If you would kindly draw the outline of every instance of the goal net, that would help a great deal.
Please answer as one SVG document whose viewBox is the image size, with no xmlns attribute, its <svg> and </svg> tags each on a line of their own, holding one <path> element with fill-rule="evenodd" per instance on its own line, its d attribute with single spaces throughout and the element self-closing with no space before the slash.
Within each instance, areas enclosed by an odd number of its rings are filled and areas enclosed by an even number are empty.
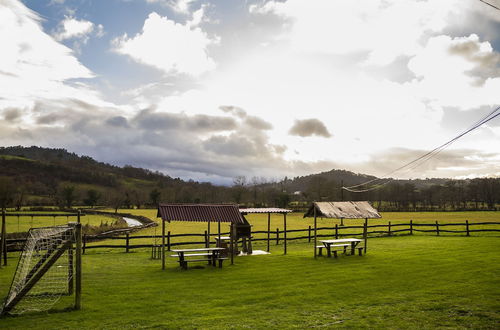
<svg viewBox="0 0 500 330">
<path fill-rule="evenodd" d="M 42 228 L 33 228 L 29 230 L 25 245 L 20 255 L 16 271 L 11 286 L 0 313 L 19 314 L 30 311 L 44 311 L 49 309 L 64 295 L 71 295 L 73 290 L 73 244 L 75 240 L 75 229 L 72 225 Z"/>
</svg>

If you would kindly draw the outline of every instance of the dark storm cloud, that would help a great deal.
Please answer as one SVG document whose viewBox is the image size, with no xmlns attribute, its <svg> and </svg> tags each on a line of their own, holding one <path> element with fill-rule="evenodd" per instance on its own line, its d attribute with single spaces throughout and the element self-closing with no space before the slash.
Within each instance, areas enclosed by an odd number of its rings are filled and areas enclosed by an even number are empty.
<svg viewBox="0 0 500 330">
<path fill-rule="evenodd" d="M 4 110 L 3 111 L 4 119 L 9 122 L 13 122 L 20 118 L 22 114 L 22 112 L 20 109 L 14 108 L 8 108 Z"/>
<path fill-rule="evenodd" d="M 53 124 L 58 121 L 61 117 L 61 116 L 55 113 L 51 113 L 46 115 L 40 116 L 36 119 L 36 123 L 39 124 L 44 125 L 48 125 Z"/>
<path fill-rule="evenodd" d="M 120 127 L 128 127 L 128 122 L 126 118 L 122 116 L 113 116 L 115 117 L 108 118 L 106 121 L 107 124 L 111 126 Z"/>
<path fill-rule="evenodd" d="M 272 124 L 258 117 L 254 116 L 247 116 L 245 119 L 244 123 L 250 127 L 257 130 L 269 130 L 273 128 Z"/>
<path fill-rule="evenodd" d="M 444 150 L 425 162 L 416 162 L 419 166 L 409 166 L 407 169 L 391 173 L 396 169 L 420 157 L 428 152 L 427 150 L 418 150 L 399 148 L 392 148 L 374 155 L 372 160 L 355 165 L 355 169 L 351 166 L 352 170 L 362 173 L 378 176 L 384 176 L 390 173 L 389 177 L 400 178 L 463 177 L 473 174 L 476 175 L 495 175 L 492 171 L 500 172 L 496 158 L 498 155 L 494 153 L 486 153 L 471 149 Z M 348 168 L 349 164 L 340 164 L 340 166 Z"/>
<path fill-rule="evenodd" d="M 134 119 L 140 128 L 144 129 L 164 131 L 165 130 L 187 130 L 201 132 L 205 132 L 226 131 L 235 129 L 237 125 L 234 119 L 226 117 L 200 115 L 188 116 L 184 114 L 178 114 L 163 112 L 158 112 L 148 109 L 140 112 Z"/>
<path fill-rule="evenodd" d="M 496 52 L 486 52 L 481 50 L 479 43 L 475 40 L 469 40 L 464 41 L 451 45 L 449 49 L 449 54 L 460 56 L 475 64 L 474 68 L 467 72 L 470 76 L 476 78 L 476 82 L 478 85 L 482 85 L 486 79 L 500 76 L 500 54 Z"/>
<path fill-rule="evenodd" d="M 253 141 L 252 141 L 246 137 L 240 136 L 213 136 L 204 142 L 203 145 L 205 149 L 219 155 L 228 155 L 237 157 L 254 156 L 257 154 L 256 146 Z"/>
<path fill-rule="evenodd" d="M 319 120 L 314 118 L 310 118 L 312 119 L 296 120 L 295 119 L 295 123 L 289 131 L 289 134 L 303 137 L 307 137 L 315 135 L 327 138 L 331 137 L 331 135 L 324 124 Z"/>
<path fill-rule="evenodd" d="M 226 113 L 229 113 L 234 115 L 240 118 L 245 118 L 247 115 L 246 111 L 243 109 L 239 107 L 231 105 L 222 105 L 218 107 L 220 108 L 219 109 Z"/>
</svg>

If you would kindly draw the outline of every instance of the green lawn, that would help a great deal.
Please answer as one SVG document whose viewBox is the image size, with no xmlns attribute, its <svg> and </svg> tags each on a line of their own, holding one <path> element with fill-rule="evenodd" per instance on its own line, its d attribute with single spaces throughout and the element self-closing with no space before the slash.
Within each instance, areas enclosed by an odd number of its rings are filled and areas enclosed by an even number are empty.
<svg viewBox="0 0 500 330">
<path fill-rule="evenodd" d="M 13 216 L 7 216 L 6 221 L 7 233 L 27 232 L 31 227 L 42 227 L 64 225 L 70 222 L 76 222 L 76 217 L 69 217 L 63 216 L 57 217 L 45 216 L 39 217 L 19 216 L 21 217 Z M 81 217 L 81 223 L 84 225 L 98 226 L 102 223 L 107 223 L 110 225 L 117 220 L 116 219 L 103 215 L 86 215 Z M 51 214 L 58 213 L 64 214 L 64 212 L 24 212 L 27 213 L 34 213 L 38 214 L 49 213 Z"/>
<path fill-rule="evenodd" d="M 288 256 L 282 255 L 282 249 L 274 249 L 272 255 L 237 257 L 233 266 L 228 263 L 221 269 L 209 267 L 184 271 L 177 266 L 174 258 L 169 258 L 166 271 L 161 271 L 160 260 L 151 260 L 146 250 L 126 254 L 118 252 L 106 253 L 102 250 L 91 250 L 83 258 L 84 269 L 82 311 L 63 312 L 59 310 L 69 304 L 68 298 L 64 298 L 53 312 L 25 314 L 0 320 L 0 327 L 6 329 L 47 328 L 199 328 L 274 328 L 338 327 L 347 328 L 452 328 L 497 329 L 500 321 L 500 241 L 498 237 L 461 237 L 401 236 L 369 239 L 368 254 L 364 256 L 343 256 L 337 259 L 313 258 L 312 246 L 304 242 L 290 244 Z M 9 266 L 0 270 L 0 296 L 6 295 L 15 266 L 12 256 Z"/>
<path fill-rule="evenodd" d="M 393 224 L 406 223 L 412 220 L 416 223 L 435 223 L 437 219 L 441 223 L 465 223 L 467 219 L 471 224 L 482 222 L 500 222 L 500 212 L 480 211 L 482 212 L 392 212 L 382 213 L 382 219 L 369 219 L 369 225 L 387 225 L 389 221 Z M 174 234 L 184 234 L 188 233 L 203 234 L 207 228 L 207 223 L 195 222 L 173 222 L 167 224 L 167 230 Z M 150 228 L 134 233 L 133 236 L 154 235 L 161 235 L 161 222 L 156 216 L 156 209 L 124 210 L 118 211 L 145 216 L 156 221 L 160 226 Z M 303 213 L 292 213 L 287 215 L 287 230 L 305 229 L 309 226 L 313 227 L 313 218 L 303 218 Z M 246 216 L 251 225 L 253 231 L 267 231 L 267 214 L 251 214 Z M 276 229 L 283 230 L 283 215 L 273 214 L 271 218 L 271 230 L 276 232 Z M 333 227 L 341 221 L 337 219 L 318 219 L 318 227 Z M 202 241 L 203 237 L 177 237 L 172 239 L 172 242 L 191 241 Z M 131 244 L 152 244 L 154 239 L 135 239 L 131 240 Z M 363 225 L 364 219 L 359 220 L 343 220 L 346 226 L 354 225 L 359 226 Z M 488 233 L 473 233 L 472 236 L 500 236 L 500 232 L 490 232 Z M 477 225 L 470 228 L 477 229 L 485 228 L 492 229 L 500 229 L 500 225 L 490 226 Z M 289 233 L 287 237 L 306 236 L 308 232 L 299 232 L 297 233 Z M 362 229 L 342 230 L 341 233 L 361 233 Z M 224 223 L 220 226 L 223 232 L 229 232 L 229 225 Z M 217 233 L 217 224 L 212 222 L 211 233 Z M 334 230 L 317 232 L 321 234 L 334 235 Z M 464 230 L 466 226 L 443 228 L 445 229 Z M 254 238 L 266 238 L 266 234 L 254 234 Z M 266 242 L 256 242 L 257 246 L 263 247 Z M 112 244 L 125 244 L 124 241 L 116 241 Z M 431 235 L 427 234 L 414 232 L 415 235 Z M 442 235 L 459 235 L 442 233 Z M 378 230 L 387 230 L 386 227 Z M 274 234 L 270 238 L 276 238 Z"/>
</svg>

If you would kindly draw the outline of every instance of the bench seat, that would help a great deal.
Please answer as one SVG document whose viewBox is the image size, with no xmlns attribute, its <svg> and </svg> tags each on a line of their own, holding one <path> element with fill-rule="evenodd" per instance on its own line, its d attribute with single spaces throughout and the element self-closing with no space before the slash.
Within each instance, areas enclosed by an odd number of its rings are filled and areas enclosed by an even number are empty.
<svg viewBox="0 0 500 330">
<path fill-rule="evenodd" d="M 337 252 L 339 251 L 343 251 L 343 253 L 346 253 L 347 252 L 347 248 L 348 248 L 352 245 L 349 243 L 345 243 L 347 244 L 336 244 L 330 245 L 330 251 L 333 252 L 335 258 L 336 256 L 337 258 Z M 319 251 L 318 255 L 321 256 L 322 256 L 322 252 L 323 248 L 327 248 L 323 245 L 319 245 L 315 247 L 319 249 Z M 360 247 L 358 246 L 354 248 L 358 250 L 359 257 L 360 256 L 362 256 L 362 252 L 364 248 L 365 247 Z"/>
</svg>

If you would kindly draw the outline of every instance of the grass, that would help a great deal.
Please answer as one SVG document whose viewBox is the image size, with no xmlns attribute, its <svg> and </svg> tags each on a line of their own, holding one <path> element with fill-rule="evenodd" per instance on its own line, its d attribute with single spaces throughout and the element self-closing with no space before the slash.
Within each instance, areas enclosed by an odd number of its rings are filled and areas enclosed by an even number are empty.
<svg viewBox="0 0 500 330">
<path fill-rule="evenodd" d="M 407 223 L 412 220 L 416 223 L 435 223 L 436 219 L 440 223 L 465 223 L 468 219 L 470 223 L 489 222 L 500 222 L 500 212 L 486 211 L 478 212 L 392 212 L 382 213 L 382 219 L 369 219 L 369 225 L 387 225 L 390 220 L 392 224 Z M 174 221 L 167 225 L 167 230 L 174 234 L 186 234 L 190 233 L 203 234 L 207 227 L 207 223 L 193 222 L 178 222 Z M 127 209 L 118 211 L 121 212 L 145 216 L 157 222 L 159 226 L 146 229 L 132 234 L 132 236 L 155 235 L 161 235 L 161 222 L 156 216 L 157 212 L 156 209 L 136 209 L 130 210 Z M 287 230 L 302 229 L 306 229 L 310 226 L 313 227 L 313 219 L 309 218 L 303 218 L 303 213 L 292 213 L 287 215 Z M 246 216 L 248 220 L 252 225 L 252 231 L 267 231 L 267 214 L 251 214 Z M 283 216 L 275 214 L 271 216 L 271 231 L 275 231 L 276 229 L 283 230 Z M 318 227 L 333 227 L 337 224 L 341 224 L 339 219 L 318 219 Z M 177 237 L 171 242 L 188 241 L 202 241 L 202 237 Z M 359 226 L 364 224 L 364 219 L 359 220 L 344 220 L 345 226 L 355 225 Z M 133 239 L 130 244 L 151 244 L 153 239 Z M 499 233 L 493 233 L 473 233 L 474 236 L 499 236 Z M 477 225 L 472 229 L 491 228 L 500 229 L 500 225 L 492 226 L 485 226 Z M 297 233 L 289 233 L 287 237 L 302 236 L 306 236 L 308 232 L 301 232 Z M 362 229 L 351 229 L 341 233 L 360 233 Z M 229 232 L 229 225 L 223 223 L 220 228 L 224 232 Z M 217 224 L 214 223 L 211 226 L 211 233 L 217 233 Z M 263 238 L 268 237 L 264 234 L 255 234 L 254 237 L 259 238 Z M 333 234 L 333 231 L 320 231 L 321 234 Z M 464 230 L 465 225 L 463 228 L 459 227 L 452 227 L 453 230 Z M 257 246 L 264 246 L 265 242 L 256 242 Z M 126 244 L 121 241 L 116 241 L 112 244 Z M 420 233 L 414 232 L 415 235 L 430 235 Z M 444 233 L 441 235 L 451 235 L 455 236 L 458 234 L 448 234 Z M 275 238 L 275 235 L 271 235 L 271 239 Z M 106 211 L 112 212 L 115 210 L 108 210 Z"/>
<path fill-rule="evenodd" d="M 65 312 L 59 310 L 71 303 L 66 297 L 57 305 L 56 310 L 48 313 L 35 313 L 1 319 L 0 326 L 4 329 L 39 328 L 158 328 L 181 329 L 282 328 L 332 327 L 351 328 L 454 328 L 497 329 L 500 321 L 500 260 L 498 252 L 500 245 L 499 237 L 458 237 L 404 236 L 369 239 L 368 255 L 362 256 L 343 256 L 337 259 L 312 258 L 312 245 L 304 243 L 289 244 L 289 255 L 282 255 L 282 249 L 274 248 L 271 255 L 237 257 L 234 265 L 225 264 L 222 269 L 207 267 L 182 271 L 173 258 L 169 258 L 166 271 L 161 271 L 160 261 L 149 259 L 149 251 L 136 251 L 132 253 L 105 253 L 101 250 L 90 251 L 83 258 L 84 272 L 82 310 Z M 15 267 L 12 257 L 9 266 L 0 270 L 0 297 L 5 295 Z"/>
<path fill-rule="evenodd" d="M 67 217 L 63 216 L 59 217 L 33 217 L 33 218 L 26 216 L 7 216 L 6 221 L 7 233 L 17 233 L 26 232 L 33 227 L 42 227 L 64 225 L 71 221 L 75 222 L 77 217 Z M 102 222 L 110 224 L 114 223 L 117 219 L 103 215 L 91 215 L 89 214 L 81 217 L 81 222 L 83 225 L 100 226 Z M 43 212 L 26 212 L 31 213 L 43 214 Z M 56 213 L 64 213 L 62 212 L 45 212 L 53 214 Z"/>
</svg>

